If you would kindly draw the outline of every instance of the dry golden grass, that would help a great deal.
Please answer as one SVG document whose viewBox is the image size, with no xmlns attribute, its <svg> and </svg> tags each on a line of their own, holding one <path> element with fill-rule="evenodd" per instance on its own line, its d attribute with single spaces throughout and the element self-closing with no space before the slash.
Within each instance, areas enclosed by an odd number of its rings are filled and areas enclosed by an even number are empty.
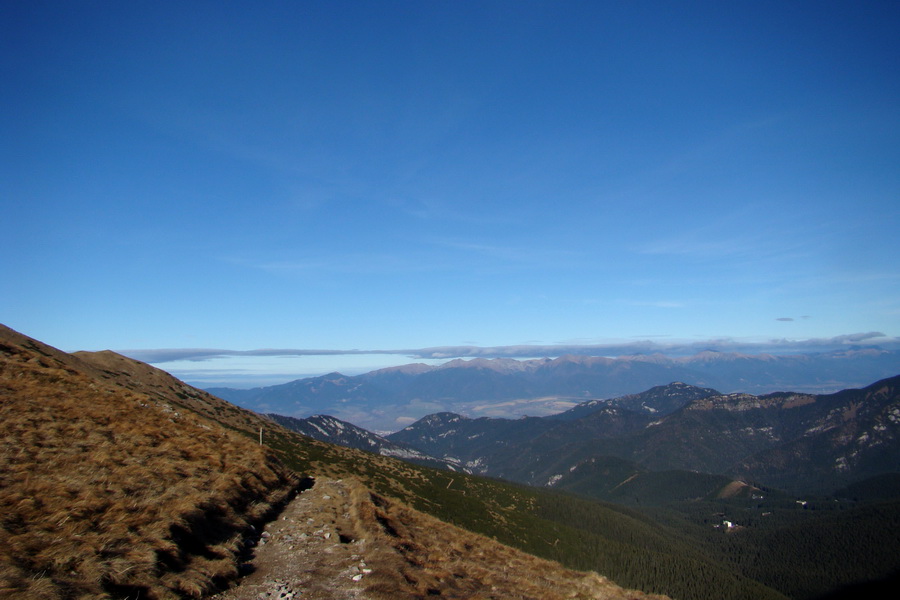
<svg viewBox="0 0 900 600">
<path fill-rule="evenodd" d="M 463 530 L 405 506 L 398 502 L 372 493 L 361 485 L 352 484 L 348 531 L 342 532 L 356 539 L 365 539 L 367 548 L 366 560 L 374 571 L 365 579 L 367 592 L 371 597 L 387 600 L 416 600 L 432 597 L 473 600 L 591 600 L 662 599 L 666 597 L 624 589 L 598 574 L 572 571 L 556 563 L 538 558 L 479 535 Z"/>
<path fill-rule="evenodd" d="M 131 390 L 102 377 L 86 363 L 3 328 L 0 332 L 0 420 L 3 424 L 0 452 L 0 597 L 71 599 L 136 596 L 147 598 L 197 597 L 237 574 L 236 553 L 251 525 L 289 496 L 297 480 L 272 454 L 250 440 L 142 392 Z"/>
<path fill-rule="evenodd" d="M 251 525 L 261 522 L 297 488 L 297 476 L 283 467 L 274 454 L 249 438 L 262 426 L 272 431 L 274 444 L 310 476 L 342 478 L 354 473 L 386 494 L 419 499 L 429 506 L 441 504 L 432 494 L 411 489 L 434 484 L 421 469 L 390 459 L 302 438 L 141 363 L 108 352 L 65 354 L 0 326 L 0 478 L 0 597 L 13 599 L 92 600 L 101 598 L 168 599 L 202 596 L 238 574 L 236 555 Z M 355 484 L 353 503 L 338 525 L 350 539 L 368 539 L 366 559 L 375 569 L 365 580 L 367 596 L 378 599 L 449 598 L 545 600 L 651 598 L 640 593 L 625 591 L 596 574 L 577 573 L 440 521 Z M 506 523 L 499 499 L 490 510 L 495 523 Z"/>
<path fill-rule="evenodd" d="M 165 372 L 144 363 L 139 362 L 110 351 L 78 352 L 71 354 L 72 358 L 91 369 L 105 380 L 130 390 L 146 394 L 151 398 L 161 403 L 193 412 L 211 419 L 218 423 L 237 430 L 255 434 L 261 425 L 268 427 L 273 424 L 248 411 L 239 408 L 206 392 L 188 385 Z"/>
</svg>

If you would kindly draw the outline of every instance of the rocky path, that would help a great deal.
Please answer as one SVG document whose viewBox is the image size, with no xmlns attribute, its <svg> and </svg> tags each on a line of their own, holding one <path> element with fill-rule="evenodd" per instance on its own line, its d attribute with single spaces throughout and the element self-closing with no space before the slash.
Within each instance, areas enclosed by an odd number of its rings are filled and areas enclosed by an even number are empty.
<svg viewBox="0 0 900 600">
<path fill-rule="evenodd" d="M 436 597 L 455 600 L 621 600 L 665 598 L 623 589 L 597 574 L 575 572 L 463 530 L 378 495 L 353 480 L 320 480 L 293 500 L 277 519 L 266 526 L 250 563 L 253 570 L 230 589 L 209 600 L 422 600 Z"/>
<path fill-rule="evenodd" d="M 345 600 L 366 597 L 361 580 L 371 571 L 364 561 L 365 541 L 356 541 L 350 535 L 349 490 L 345 482 L 339 481 L 320 481 L 297 497 L 276 520 L 266 526 L 254 551 L 251 563 L 252 572 L 241 579 L 236 586 L 213 597 L 218 600 Z"/>
</svg>

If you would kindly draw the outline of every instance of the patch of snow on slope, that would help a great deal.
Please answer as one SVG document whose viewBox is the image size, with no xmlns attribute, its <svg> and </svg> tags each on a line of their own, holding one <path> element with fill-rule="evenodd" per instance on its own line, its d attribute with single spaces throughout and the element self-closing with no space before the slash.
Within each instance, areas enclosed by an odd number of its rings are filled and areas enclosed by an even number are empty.
<svg viewBox="0 0 900 600">
<path fill-rule="evenodd" d="M 331 434 L 327 431 L 320 427 L 316 424 L 311 422 L 307 422 L 317 430 L 323 435 L 327 437 L 329 437 Z"/>
<path fill-rule="evenodd" d="M 397 458 L 414 459 L 424 459 L 428 457 L 416 451 L 397 448 L 382 448 L 379 453 L 384 456 L 388 456 Z"/>
</svg>

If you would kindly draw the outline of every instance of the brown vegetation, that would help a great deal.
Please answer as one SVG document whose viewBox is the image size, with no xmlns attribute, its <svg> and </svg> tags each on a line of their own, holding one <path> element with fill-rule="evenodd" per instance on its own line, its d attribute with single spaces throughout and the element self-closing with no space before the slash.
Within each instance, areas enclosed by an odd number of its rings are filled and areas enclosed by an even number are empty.
<svg viewBox="0 0 900 600">
<path fill-rule="evenodd" d="M 563 568 L 557 563 L 538 558 L 484 537 L 453 526 L 387 498 L 369 492 L 357 485 L 352 492 L 351 517 L 355 535 L 366 539 L 371 548 L 367 555 L 367 561 L 374 571 L 367 577 L 365 589 L 375 598 L 386 600 L 415 600 L 428 597 L 495 600 L 517 599 L 522 600 L 612 600 L 664 598 L 622 588 L 595 573 L 582 573 Z"/>
<path fill-rule="evenodd" d="M 278 520 L 268 524 L 263 535 L 266 543 L 257 548 L 253 571 L 240 585 L 216 596 L 214 600 L 256 600 L 260 598 L 299 597 L 311 600 L 346 600 L 354 597 L 375 600 L 420 600 L 438 598 L 461 600 L 611 600 L 664 598 L 623 589 L 596 574 L 573 571 L 448 524 L 373 492 L 352 477 L 339 480 L 320 480 L 294 500 Z"/>
<path fill-rule="evenodd" d="M 225 427 L 255 435 L 261 426 L 267 427 L 270 423 L 251 412 L 237 407 L 204 391 L 190 386 L 161 370 L 110 351 L 98 352 L 75 352 L 71 356 L 91 369 L 106 382 L 137 392 L 145 394 L 158 402 L 182 408 L 208 418 Z"/>
<path fill-rule="evenodd" d="M 3 328 L 0 332 L 0 421 L 3 425 L 0 459 L 0 595 L 13 598 L 94 598 L 134 596 L 149 598 L 198 597 L 237 573 L 236 554 L 251 526 L 288 497 L 296 485 L 296 476 L 280 465 L 273 455 L 248 439 L 143 393 L 132 391 L 103 378 L 79 360 Z"/>
<path fill-rule="evenodd" d="M 355 597 L 396 598 L 643 598 L 640 592 L 626 592 L 599 575 L 574 572 L 461 529 L 409 507 L 414 506 L 512 543 L 525 544 L 533 517 L 521 512 L 530 500 L 511 488 L 308 439 L 183 383 L 154 368 L 110 352 L 66 354 L 0 326 L 0 417 L 4 425 L 0 455 L 0 596 L 15 599 L 165 599 L 200 597 L 223 587 L 238 575 L 240 553 L 251 532 L 297 491 L 298 474 L 348 480 L 344 502 L 336 506 L 314 505 L 317 522 L 332 512 L 339 515 L 331 524 L 336 532 L 330 542 L 347 548 L 359 543 L 371 570 L 362 581 L 353 580 Z M 285 561 L 305 572 L 304 595 L 316 589 L 335 592 L 327 570 L 310 569 L 321 558 L 309 542 L 298 547 L 295 540 Z M 266 448 L 257 442 L 260 427 L 266 430 Z"/>
</svg>

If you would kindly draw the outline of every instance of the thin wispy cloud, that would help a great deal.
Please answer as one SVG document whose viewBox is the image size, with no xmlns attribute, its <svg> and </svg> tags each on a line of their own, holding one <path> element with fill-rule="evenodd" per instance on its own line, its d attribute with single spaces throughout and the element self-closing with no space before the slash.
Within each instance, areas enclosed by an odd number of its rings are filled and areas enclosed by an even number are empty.
<svg viewBox="0 0 900 600">
<path fill-rule="evenodd" d="M 189 348 L 175 349 L 144 349 L 120 350 L 122 354 L 141 361 L 157 364 L 179 361 L 205 361 L 229 357 L 284 357 L 366 355 L 371 354 L 404 356 L 413 359 L 496 358 L 554 357 L 563 355 L 620 356 L 656 353 L 675 356 L 691 355 L 704 351 L 729 352 L 754 354 L 765 353 L 783 354 L 833 351 L 851 348 L 862 345 L 877 346 L 888 349 L 900 349 L 900 338 L 887 336 L 880 332 L 866 332 L 803 340 L 773 339 L 762 341 L 744 341 L 725 338 L 698 341 L 665 343 L 649 340 L 601 344 L 555 344 L 547 345 L 529 344 L 502 346 L 445 346 L 408 349 L 267 349 L 245 350 Z"/>
<path fill-rule="evenodd" d="M 430 240 L 433 245 L 461 252 L 473 256 L 481 257 L 488 260 L 493 264 L 503 264 L 508 266 L 527 267 L 549 267 L 558 268 L 575 266 L 575 262 L 580 256 L 577 252 L 563 249 L 542 247 L 537 245 L 528 247 L 511 245 L 489 244 L 460 239 L 443 238 Z"/>
<path fill-rule="evenodd" d="M 646 307 L 665 308 L 683 308 L 687 305 L 683 302 L 675 301 L 657 300 L 659 301 L 634 301 L 628 302 L 629 305 L 634 306 Z"/>
<path fill-rule="evenodd" d="M 669 255 L 699 257 L 718 257 L 749 254 L 757 244 L 737 239 L 722 239 L 718 240 L 704 239 L 682 235 L 677 237 L 656 240 L 642 246 L 637 250 L 641 253 L 651 255 Z"/>
<path fill-rule="evenodd" d="M 341 274 L 390 274 L 432 271 L 443 267 L 435 262 L 426 264 L 407 256 L 385 253 L 351 253 L 320 257 L 276 260 L 254 259 L 230 259 L 230 262 L 249 268 L 275 274 L 285 275 L 320 274 L 334 273 Z"/>
<path fill-rule="evenodd" d="M 747 223 L 757 221 L 765 211 L 762 207 L 744 206 L 722 215 L 710 215 L 697 226 L 658 236 L 635 246 L 633 250 L 639 254 L 654 256 L 669 256 L 683 258 L 724 260 L 730 263 L 743 261 L 753 263 L 766 260 L 774 260 L 783 264 L 801 260 L 813 253 L 820 244 L 819 233 L 811 233 L 808 224 L 803 223 L 803 229 L 798 229 L 798 224 L 785 216 L 772 216 L 765 228 L 747 229 Z"/>
<path fill-rule="evenodd" d="M 900 281 L 900 271 L 846 271 L 842 270 L 829 272 L 828 274 L 807 279 L 807 283 L 818 285 L 854 285 L 877 284 L 888 284 Z"/>
<path fill-rule="evenodd" d="M 447 222 L 467 225 L 488 226 L 493 225 L 497 226 L 508 225 L 512 220 L 508 213 L 499 214 L 486 212 L 483 208 L 476 212 L 466 211 L 457 204 L 435 199 L 425 198 L 418 198 L 414 200 L 396 201 L 389 201 L 390 204 L 395 205 L 398 209 L 415 218 L 427 222 Z"/>
<path fill-rule="evenodd" d="M 713 232 L 698 230 L 657 239 L 637 247 L 636 251 L 641 254 L 662 256 L 666 255 L 692 258 L 737 259 L 750 259 L 754 261 L 773 257 L 782 260 L 796 259 L 803 255 L 802 242 L 798 240 L 786 240 L 787 236 L 776 235 L 771 232 L 764 234 L 745 234 Z"/>
</svg>

